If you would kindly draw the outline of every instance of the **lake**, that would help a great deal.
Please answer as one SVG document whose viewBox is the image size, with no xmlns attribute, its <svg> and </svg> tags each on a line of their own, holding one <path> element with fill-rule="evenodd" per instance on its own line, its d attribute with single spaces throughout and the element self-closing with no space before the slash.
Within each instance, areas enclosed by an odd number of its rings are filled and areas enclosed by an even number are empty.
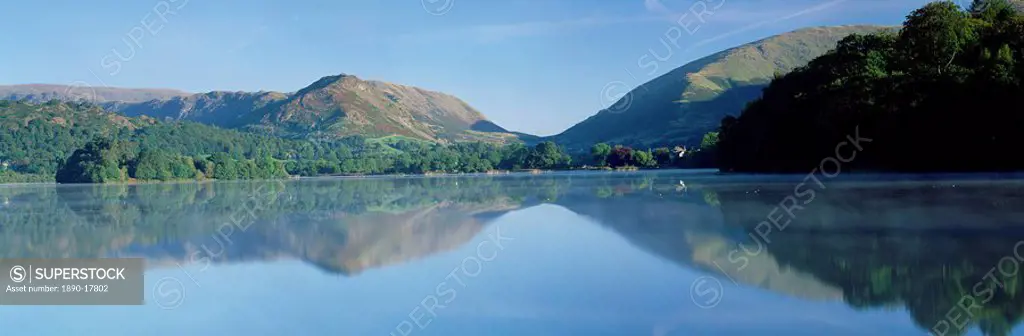
<svg viewBox="0 0 1024 336">
<path fill-rule="evenodd" d="M 707 171 L 657 171 L 625 173 L 594 172 L 496 176 L 332 178 L 253 182 L 221 182 L 136 185 L 0 185 L 0 258 L 94 258 L 141 257 L 146 259 L 145 306 L 0 306 L 0 329 L 7 335 L 752 335 L 1001 335 L 1011 334 L 1024 315 L 1024 277 L 1019 270 L 1024 251 L 1024 180 L 1017 176 L 969 175 L 956 176 L 856 175 L 833 177 L 722 175 Z"/>
</svg>

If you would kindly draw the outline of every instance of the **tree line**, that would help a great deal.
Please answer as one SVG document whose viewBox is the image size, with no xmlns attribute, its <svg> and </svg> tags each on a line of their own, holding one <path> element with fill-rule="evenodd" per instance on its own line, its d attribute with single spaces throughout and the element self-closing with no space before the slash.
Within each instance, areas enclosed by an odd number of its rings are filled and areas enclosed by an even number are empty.
<svg viewBox="0 0 1024 336">
<path fill-rule="evenodd" d="M 644 150 L 622 145 L 610 145 L 606 143 L 598 143 L 592 146 L 586 160 L 591 166 L 619 169 L 684 168 L 711 168 L 716 166 L 716 157 L 719 132 L 708 132 L 703 137 L 700 146 L 695 148 L 688 148 L 684 146 L 677 146 L 671 149 L 667 147 L 662 147 Z"/>
<path fill-rule="evenodd" d="M 100 138 L 86 144 L 83 148 L 77 150 L 65 161 L 60 164 L 55 176 L 56 183 L 99 183 L 122 182 L 131 180 L 150 181 L 162 181 L 200 179 L 234 180 L 241 179 L 269 179 L 287 177 L 283 163 L 269 156 L 264 156 L 253 159 L 235 159 L 223 152 L 207 156 L 191 157 L 169 152 L 158 148 L 146 147 L 139 149 L 137 143 L 121 140 L 113 140 Z"/>
<path fill-rule="evenodd" d="M 162 181 L 204 179 L 230 180 L 267 179 L 296 176 L 453 173 L 480 173 L 499 171 L 576 169 L 586 167 L 607 167 L 664 168 L 710 166 L 710 146 L 681 151 L 665 148 L 642 150 L 616 145 L 600 144 L 595 146 L 599 153 L 568 153 L 563 147 L 549 141 L 534 144 L 470 142 L 443 144 L 396 136 L 379 139 L 368 139 L 360 136 L 293 139 L 227 129 L 186 121 L 164 122 L 145 117 L 132 118 L 109 112 L 89 103 L 53 101 L 41 104 L 18 101 L 0 101 L 0 126 L 9 131 L 0 133 L 0 181 L 5 183 L 51 181 L 63 183 L 102 183 L 136 181 Z"/>
<path fill-rule="evenodd" d="M 1018 101 L 1024 94 L 1024 16 L 1007 0 L 975 0 L 967 9 L 949 1 L 932 2 L 909 14 L 901 29 L 869 35 L 852 35 L 840 41 L 835 49 L 788 74 L 776 77 L 764 91 L 761 98 L 749 104 L 739 117 L 725 117 L 720 126 L 719 164 L 722 171 L 809 171 L 824 159 L 836 155 L 836 146 L 856 134 L 873 142 L 843 169 L 902 171 L 1000 171 L 1024 169 L 1024 157 L 1013 154 L 1024 141 L 1024 113 Z"/>
<path fill-rule="evenodd" d="M 368 174 L 478 173 L 500 170 L 537 169 L 561 169 L 570 167 L 572 158 L 552 142 L 543 142 L 532 147 L 517 143 L 502 145 L 483 143 L 458 143 L 450 145 L 428 143 L 416 140 L 399 140 L 391 144 L 347 145 L 342 142 L 332 142 L 327 149 L 319 149 L 306 156 L 288 150 L 276 153 L 265 149 L 255 151 L 254 155 L 226 152 L 190 156 L 151 145 L 154 139 L 146 138 L 141 141 L 117 140 L 106 138 L 97 138 L 74 152 L 60 164 L 55 174 L 57 183 L 103 183 L 133 181 L 161 181 L 201 179 L 231 180 L 270 179 L 297 176 Z"/>
</svg>

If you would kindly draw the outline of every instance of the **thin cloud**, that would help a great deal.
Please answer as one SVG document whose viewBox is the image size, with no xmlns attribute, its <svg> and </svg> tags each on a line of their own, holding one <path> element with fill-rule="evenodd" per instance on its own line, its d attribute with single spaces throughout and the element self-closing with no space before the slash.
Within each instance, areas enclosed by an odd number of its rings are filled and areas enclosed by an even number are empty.
<svg viewBox="0 0 1024 336">
<path fill-rule="evenodd" d="M 801 16 L 815 13 L 845 2 L 849 0 L 834 0 L 836 1 L 831 1 L 812 7 L 790 14 L 782 17 L 769 23 L 775 23 Z"/>
<path fill-rule="evenodd" d="M 844 3 L 853 4 L 848 6 L 844 6 L 844 10 L 856 10 L 877 8 L 891 2 L 887 0 L 867 0 L 795 1 L 784 6 L 763 1 L 706 0 L 706 7 L 690 7 L 670 8 L 665 4 L 665 0 L 644 0 L 643 4 L 646 11 L 638 15 L 623 17 L 590 17 L 548 21 L 532 21 L 502 24 L 492 24 L 471 26 L 431 32 L 420 32 L 401 35 L 396 39 L 401 43 L 430 43 L 444 41 L 465 41 L 479 43 L 491 43 L 511 39 L 560 33 L 616 25 L 653 22 L 665 22 L 673 25 L 695 19 L 697 15 L 691 11 L 709 10 L 713 14 L 701 16 L 711 25 L 722 26 L 738 26 L 738 28 L 702 42 L 703 44 L 779 22 L 820 13 Z M 910 1 L 925 2 L 929 0 L 907 0 Z M 693 19 L 683 18 L 689 14 Z M 688 6 L 693 6 L 693 2 L 687 2 Z"/>
<path fill-rule="evenodd" d="M 672 10 L 668 9 L 665 5 L 661 3 L 661 0 L 644 0 L 644 5 L 647 10 L 648 11 L 654 14 L 661 15 L 666 15 L 675 16 L 676 14 Z"/>
<path fill-rule="evenodd" d="M 615 18 L 609 17 L 593 17 L 554 21 L 537 21 L 502 24 L 481 25 L 436 32 L 408 34 L 401 36 L 400 39 L 406 41 L 425 41 L 432 42 L 440 40 L 470 40 L 478 42 L 494 42 L 513 38 L 517 38 L 555 33 L 621 24 L 659 21 L 657 17 L 645 16 Z"/>
<path fill-rule="evenodd" d="M 692 47 L 696 47 L 725 38 L 749 31 L 767 25 L 773 24 L 822 11 L 850 0 L 834 0 L 810 7 L 798 10 L 792 10 L 784 14 L 773 14 L 770 19 L 762 20 L 716 36 L 702 40 L 692 45 Z"/>
<path fill-rule="evenodd" d="M 699 15 L 708 21 L 723 24 L 748 24 L 752 22 L 764 25 L 772 21 L 776 22 L 821 11 L 844 1 L 798 1 L 789 3 L 785 6 L 781 6 L 777 3 L 772 3 L 761 1 L 711 0 L 707 0 L 692 2 L 686 2 L 688 6 L 673 9 L 666 6 L 662 0 L 644 0 L 644 7 L 650 14 L 660 16 L 672 22 L 683 21 L 690 21 L 685 16 L 695 17 Z M 706 11 L 705 15 L 700 13 Z"/>
</svg>

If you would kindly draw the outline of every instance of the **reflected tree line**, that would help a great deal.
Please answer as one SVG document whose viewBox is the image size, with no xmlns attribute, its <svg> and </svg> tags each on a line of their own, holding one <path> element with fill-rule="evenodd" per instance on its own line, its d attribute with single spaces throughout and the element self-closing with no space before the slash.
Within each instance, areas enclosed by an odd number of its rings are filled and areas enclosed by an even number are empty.
<svg viewBox="0 0 1024 336">
<path fill-rule="evenodd" d="M 1024 280 L 1017 255 L 1024 254 L 1024 231 L 1024 191 L 1019 184 L 968 184 L 942 187 L 898 186 L 890 188 L 857 187 L 853 185 L 822 193 L 793 217 L 786 229 L 747 239 L 746 245 L 764 244 L 767 252 L 783 265 L 807 272 L 824 282 L 841 288 L 846 302 L 857 309 L 874 309 L 905 306 L 919 326 L 936 335 L 962 335 L 975 326 L 986 335 L 1008 335 L 1024 316 Z M 763 190 L 758 193 L 726 189 L 717 192 L 727 225 L 744 227 L 751 233 L 792 190 Z"/>
<path fill-rule="evenodd" d="M 347 274 L 439 252 L 435 247 L 418 246 L 407 231 L 415 227 L 419 241 L 428 235 L 429 245 L 453 248 L 465 243 L 495 218 L 506 212 L 545 203 L 556 204 L 613 229 L 642 249 L 686 267 L 699 267 L 700 240 L 718 239 L 752 248 L 759 239 L 765 250 L 783 268 L 794 269 L 826 285 L 840 289 L 846 304 L 859 309 L 905 307 L 919 326 L 929 331 L 945 322 L 949 327 L 945 335 L 962 334 L 975 327 L 987 335 L 1008 335 L 1024 316 L 1024 274 L 998 271 L 1000 261 L 1012 257 L 1024 237 L 1024 209 L 1024 188 L 1014 183 L 958 183 L 956 187 L 909 183 L 880 188 L 868 182 L 830 184 L 827 192 L 820 192 L 793 215 L 784 229 L 757 236 L 758 227 L 793 190 L 791 183 L 767 184 L 752 190 L 749 184 L 720 183 L 713 177 L 696 177 L 681 184 L 676 175 L 652 173 L 620 174 L 594 174 L 589 176 L 559 175 L 474 177 L 323 179 L 292 181 L 135 185 L 41 186 L 0 189 L 0 256 L 48 258 L 142 255 L 153 260 L 188 258 L 188 252 L 216 238 L 219 229 L 239 214 L 252 219 L 250 228 L 230 237 L 235 244 L 214 263 L 292 255 L 332 272 Z M 968 310 L 958 309 L 969 295 Z"/>
</svg>

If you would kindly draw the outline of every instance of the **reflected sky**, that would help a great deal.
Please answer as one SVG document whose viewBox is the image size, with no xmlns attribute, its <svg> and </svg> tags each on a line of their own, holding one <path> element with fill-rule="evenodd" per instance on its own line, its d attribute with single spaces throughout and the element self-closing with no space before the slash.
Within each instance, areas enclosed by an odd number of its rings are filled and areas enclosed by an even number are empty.
<svg viewBox="0 0 1024 336">
<path fill-rule="evenodd" d="M 772 232 L 762 253 L 735 255 L 741 245 L 750 248 L 758 243 L 751 233 L 798 181 L 785 178 L 756 182 L 743 177 L 686 172 L 411 179 L 319 179 L 271 182 L 69 187 L 0 187 L 3 223 L 0 239 L 1 257 L 147 257 L 146 305 L 118 307 L 0 307 L 3 335 L 527 335 L 739 335 L 762 334 L 809 335 L 921 335 L 960 298 L 959 294 L 929 295 L 974 282 L 1013 248 L 1022 200 L 1016 180 L 933 180 L 903 184 L 838 181 L 805 208 L 785 230 Z M 1024 283 L 1006 280 L 1007 288 L 995 297 L 985 315 L 997 310 L 1015 325 L 1024 302 L 1008 294 Z M 243 204 L 251 204 L 243 217 L 247 229 L 223 230 Z M 945 219 L 916 224 L 919 214 L 941 211 Z M 750 262 L 738 265 L 735 257 L 746 255 Z M 975 322 L 969 334 L 982 335 Z M 920 313 L 930 305 L 936 312 Z"/>
</svg>

